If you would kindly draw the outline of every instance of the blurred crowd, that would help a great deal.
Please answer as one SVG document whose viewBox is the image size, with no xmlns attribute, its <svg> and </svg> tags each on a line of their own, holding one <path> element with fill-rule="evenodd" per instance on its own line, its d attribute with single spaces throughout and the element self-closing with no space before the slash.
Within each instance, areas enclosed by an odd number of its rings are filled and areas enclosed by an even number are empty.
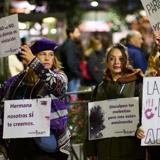
<svg viewBox="0 0 160 160">
<path fill-rule="evenodd" d="M 55 43 L 57 48 L 48 48 L 40 44 L 41 50 L 36 50 L 36 52 L 30 51 L 29 47 L 21 47 L 23 56 L 15 55 L 10 56 L 9 59 L 10 72 L 12 76 L 24 70 L 24 64 L 23 60 L 27 60 L 27 64 L 31 71 L 33 70 L 37 75 L 33 76 L 36 80 L 41 78 L 43 82 L 45 78 L 44 71 L 48 77 L 48 75 L 53 74 L 55 79 L 48 79 L 52 85 L 50 87 L 54 88 L 57 84 L 57 89 L 63 96 L 67 93 L 70 94 L 69 102 L 75 102 L 79 100 L 78 92 L 95 87 L 96 89 L 96 94 L 94 91 L 94 99 L 91 100 L 104 100 L 114 98 L 139 96 L 140 94 L 139 89 L 139 84 L 142 84 L 142 78 L 144 75 L 157 76 L 159 75 L 159 34 L 154 33 L 151 27 L 149 20 L 143 11 L 138 14 L 131 17 L 126 17 L 127 25 L 127 29 L 122 37 L 117 37 L 116 44 L 113 39 L 113 32 L 105 33 L 93 32 L 87 39 L 83 39 L 84 32 L 83 34 L 78 26 L 68 26 L 66 29 L 66 38 L 60 46 Z M 140 145 L 136 137 L 125 137 L 127 138 L 109 139 L 95 142 L 94 144 L 86 142 L 87 147 L 86 153 L 90 160 L 95 160 L 97 155 L 100 160 L 109 155 L 112 155 L 106 160 L 113 160 L 111 159 L 120 160 L 115 158 L 115 154 L 123 160 L 133 159 L 134 160 L 143 160 L 145 156 L 145 152 Z M 57 69 L 54 67 L 47 67 L 47 62 L 42 65 L 38 60 L 45 61 L 44 55 L 40 52 L 46 52 L 46 56 L 55 56 L 61 67 Z M 152 160 L 158 157 L 157 152 L 159 151 L 159 147 L 153 154 L 150 148 L 148 151 Z M 142 128 L 136 136 L 140 139 L 144 138 Z M 99 150 L 100 146 L 108 147 L 107 154 L 103 151 Z M 65 87 L 61 89 L 59 85 L 64 78 Z M 116 146 L 121 146 L 121 150 L 123 154 L 115 150 Z M 45 85 L 49 92 L 55 91 Z M 43 72 L 39 73 L 38 67 L 41 67 Z M 111 150 L 109 145 L 114 145 L 113 151 Z M 56 159 L 59 155 L 51 154 Z M 53 96 L 60 97 L 56 92 Z M 29 52 L 30 59 L 26 58 Z M 127 145 L 130 149 L 126 150 Z M 16 58 L 17 62 L 12 60 Z M 51 54 L 48 50 L 52 50 Z M 27 71 L 27 75 L 31 72 Z M 35 155 L 37 159 L 39 155 Z M 71 109 L 71 104 L 68 108 Z M 49 72 L 53 69 L 52 73 Z M 62 74 L 66 74 L 66 77 Z M 58 77 L 59 74 L 62 77 Z M 48 153 L 47 156 L 51 156 Z M 31 83 L 36 83 L 35 81 Z M 137 155 L 134 154 L 135 151 Z"/>
</svg>

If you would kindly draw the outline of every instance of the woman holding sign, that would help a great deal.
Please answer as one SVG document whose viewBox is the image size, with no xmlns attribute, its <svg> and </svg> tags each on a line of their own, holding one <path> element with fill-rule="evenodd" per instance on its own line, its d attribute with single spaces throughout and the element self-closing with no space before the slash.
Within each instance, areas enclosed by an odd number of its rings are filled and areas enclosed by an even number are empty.
<svg viewBox="0 0 160 160">
<path fill-rule="evenodd" d="M 8 80 L 1 86 L 0 91 L 0 96 L 1 102 L 7 100 L 31 99 L 48 97 L 52 98 L 51 107 L 51 117 L 52 118 L 48 117 L 48 121 L 50 118 L 50 126 L 51 136 L 43 138 L 20 138 L 10 139 L 7 146 L 9 159 L 12 160 L 66 160 L 68 156 L 69 152 L 69 141 L 70 137 L 69 133 L 67 129 L 67 110 L 65 106 L 59 99 L 65 94 L 67 87 L 67 78 L 65 74 L 61 70 L 61 66 L 54 54 L 55 51 L 58 46 L 55 42 L 45 38 L 38 40 L 29 48 L 27 45 L 22 45 L 20 54 L 23 64 L 27 67 L 24 71 Z M 45 145 L 42 145 L 44 141 Z M 19 132 L 19 130 L 16 131 Z"/>
<path fill-rule="evenodd" d="M 148 77 L 155 77 L 160 76 L 160 34 L 158 32 L 154 32 L 153 36 L 154 36 L 155 43 L 153 45 L 152 54 L 150 54 L 148 61 L 148 67 L 145 74 Z M 147 147 L 148 159 L 151 160 L 160 160 L 160 146 L 149 146 Z M 144 132 L 143 127 L 142 125 L 141 127 L 139 127 L 136 133 L 137 138 L 141 139 L 145 138 L 146 133 Z M 153 107 L 155 107 L 154 105 Z M 151 111 L 150 113 L 152 113 Z"/>
<path fill-rule="evenodd" d="M 102 100 L 133 97 L 138 97 L 140 96 L 141 88 L 141 84 L 143 76 L 142 71 L 139 69 L 131 69 L 133 68 L 129 65 L 128 56 L 128 55 L 126 47 L 121 44 L 114 44 L 108 51 L 106 55 L 105 64 L 105 72 L 103 81 L 97 86 L 94 92 L 93 99 L 94 101 L 98 101 Z M 85 144 L 87 157 L 91 160 L 144 160 L 144 150 L 140 145 L 140 141 L 134 136 L 126 136 L 124 137 L 115 137 L 96 140 L 91 141 L 87 141 Z"/>
</svg>

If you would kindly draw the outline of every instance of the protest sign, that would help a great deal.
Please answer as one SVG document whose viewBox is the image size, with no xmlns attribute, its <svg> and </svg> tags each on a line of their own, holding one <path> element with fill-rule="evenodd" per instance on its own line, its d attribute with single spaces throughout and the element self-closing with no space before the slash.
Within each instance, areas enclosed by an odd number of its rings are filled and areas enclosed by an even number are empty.
<svg viewBox="0 0 160 160">
<path fill-rule="evenodd" d="M 160 95 L 160 77 L 145 77 L 143 81 L 143 94 L 142 113 L 142 126 L 144 130 L 145 134 L 145 139 L 144 137 L 141 141 L 141 145 L 143 146 L 148 145 L 160 145 Z"/>
<path fill-rule="evenodd" d="M 143 6 L 146 12 L 151 24 L 153 30 L 156 31 L 160 31 L 160 0 L 141 0 Z"/>
<path fill-rule="evenodd" d="M 18 15 L 16 14 L 13 15 L 1 18 L 0 21 L 0 57 L 5 57 L 13 54 L 17 54 L 19 50 L 19 48 L 21 44 L 19 33 L 18 22 Z"/>
<path fill-rule="evenodd" d="M 51 103 L 51 99 L 49 98 L 42 98 L 40 99 L 13 100 L 8 100 L 4 102 L 4 121 L 3 126 L 4 124 L 3 131 L 3 138 L 8 138 L 37 137 L 49 136 L 50 134 L 50 117 Z"/>
<path fill-rule="evenodd" d="M 108 100 L 102 101 L 90 102 L 88 105 L 89 129 L 88 127 L 89 133 L 89 140 L 101 139 L 102 138 L 117 137 L 130 136 L 134 136 L 137 128 L 137 125 L 139 121 L 139 98 L 137 97 L 134 97 L 130 98 L 121 98 Z"/>
</svg>

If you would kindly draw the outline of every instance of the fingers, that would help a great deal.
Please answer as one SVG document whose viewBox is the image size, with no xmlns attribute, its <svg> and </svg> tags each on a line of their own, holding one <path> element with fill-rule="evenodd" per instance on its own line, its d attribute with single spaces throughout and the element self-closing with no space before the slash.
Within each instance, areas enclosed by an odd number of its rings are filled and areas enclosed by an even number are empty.
<svg viewBox="0 0 160 160">
<path fill-rule="evenodd" d="M 21 52 L 23 55 L 27 55 L 32 54 L 31 50 L 30 49 L 27 45 L 23 45 L 19 48 L 21 48 Z"/>
<path fill-rule="evenodd" d="M 21 52 L 20 56 L 25 62 L 27 64 L 32 61 L 35 56 L 33 54 L 29 47 L 30 46 L 24 45 L 23 45 L 19 48 L 21 48 Z"/>
<path fill-rule="evenodd" d="M 136 133 L 136 137 L 140 139 L 143 139 L 145 137 L 144 130 L 142 128 L 138 128 L 137 132 Z"/>
</svg>

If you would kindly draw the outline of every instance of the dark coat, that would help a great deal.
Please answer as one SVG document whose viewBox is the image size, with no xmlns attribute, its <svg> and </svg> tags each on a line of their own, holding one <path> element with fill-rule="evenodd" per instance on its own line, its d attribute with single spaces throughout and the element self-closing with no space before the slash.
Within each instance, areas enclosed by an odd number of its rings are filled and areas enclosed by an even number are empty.
<svg viewBox="0 0 160 160">
<path fill-rule="evenodd" d="M 103 80 L 104 66 L 105 66 L 104 63 L 105 51 L 103 50 L 98 50 L 100 51 L 96 51 L 92 53 L 91 53 L 87 60 L 88 62 L 88 71 L 91 78 L 90 82 L 89 80 L 88 83 L 88 84 L 92 85 L 96 85 L 102 81 Z"/>
<path fill-rule="evenodd" d="M 140 140 L 139 140 L 135 137 L 112 137 L 114 138 L 109 138 L 91 141 L 87 141 L 85 144 L 86 149 L 87 153 L 85 153 L 89 156 L 94 156 L 94 155 L 98 157 L 98 160 L 144 160 L 144 148 L 140 146 Z M 135 81 L 130 81 L 130 80 L 129 76 L 127 81 L 126 76 L 125 79 L 117 80 L 119 81 L 115 82 L 111 80 L 104 80 L 100 83 L 95 91 L 94 95 L 93 97 L 94 101 L 104 100 L 108 99 L 123 98 L 139 96 L 141 91 L 141 83 L 139 80 Z M 122 90 L 122 86 L 124 86 L 123 88 Z"/>
<path fill-rule="evenodd" d="M 76 41 L 70 39 L 66 39 L 65 41 L 60 48 L 60 58 L 63 65 L 63 69 L 68 78 L 69 81 L 76 78 L 77 79 L 81 78 L 80 64 L 81 48 L 80 50 L 78 43 L 77 45 Z"/>
<path fill-rule="evenodd" d="M 147 61 L 145 57 L 145 53 L 142 51 L 143 50 L 130 44 L 127 44 L 128 51 L 130 62 L 135 69 L 138 68 L 140 68 L 143 72 L 144 74 L 147 68 Z"/>
</svg>

